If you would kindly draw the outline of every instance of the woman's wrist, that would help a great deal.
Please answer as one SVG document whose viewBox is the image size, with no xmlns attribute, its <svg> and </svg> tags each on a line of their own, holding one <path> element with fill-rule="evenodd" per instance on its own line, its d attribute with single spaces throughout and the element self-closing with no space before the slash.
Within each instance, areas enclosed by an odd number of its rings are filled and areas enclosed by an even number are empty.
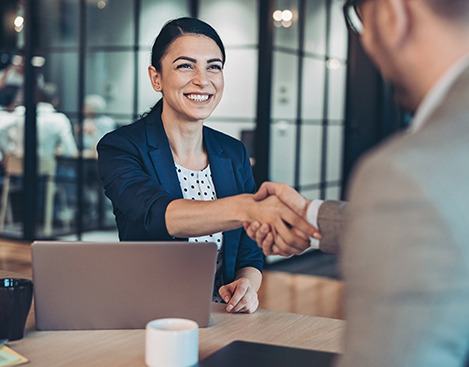
<svg viewBox="0 0 469 367">
<path fill-rule="evenodd" d="M 262 274 L 257 268 L 251 267 L 246 267 L 238 270 L 235 275 L 235 280 L 241 279 L 242 278 L 246 278 L 250 281 L 251 285 L 255 291 L 256 292 L 258 291 L 261 285 L 262 281 Z"/>
<path fill-rule="evenodd" d="M 230 207 L 235 208 L 233 209 L 235 219 L 241 224 L 246 221 L 251 222 L 252 220 L 252 206 L 256 202 L 252 199 L 253 195 L 251 194 L 240 194 L 229 198 L 234 201 L 232 206 L 230 202 Z"/>
</svg>

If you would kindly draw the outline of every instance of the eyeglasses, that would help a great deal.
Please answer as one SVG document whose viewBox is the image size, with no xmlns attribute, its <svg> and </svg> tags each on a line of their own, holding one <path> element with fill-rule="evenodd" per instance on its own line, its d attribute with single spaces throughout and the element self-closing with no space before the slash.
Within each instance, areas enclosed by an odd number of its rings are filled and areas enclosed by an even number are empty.
<svg viewBox="0 0 469 367">
<path fill-rule="evenodd" d="M 355 34 L 360 35 L 363 31 L 363 25 L 361 21 L 360 16 L 357 10 L 357 4 L 363 1 L 357 0 L 347 0 L 343 8 L 344 15 L 346 22 L 348 28 Z"/>
</svg>

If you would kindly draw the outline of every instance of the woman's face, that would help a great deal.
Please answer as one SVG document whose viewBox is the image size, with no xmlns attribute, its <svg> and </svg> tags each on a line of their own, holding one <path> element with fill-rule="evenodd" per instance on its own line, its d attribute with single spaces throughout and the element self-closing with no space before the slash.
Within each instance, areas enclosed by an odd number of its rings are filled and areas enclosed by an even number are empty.
<svg viewBox="0 0 469 367">
<path fill-rule="evenodd" d="M 153 88 L 157 91 L 161 91 L 163 95 L 163 115 L 183 121 L 199 121 L 208 118 L 221 100 L 224 86 L 222 54 L 218 46 L 211 38 L 200 35 L 186 35 L 178 38 L 170 45 L 167 53 L 161 61 L 161 69 L 158 73 L 153 66 L 149 66 L 149 73 Z"/>
</svg>

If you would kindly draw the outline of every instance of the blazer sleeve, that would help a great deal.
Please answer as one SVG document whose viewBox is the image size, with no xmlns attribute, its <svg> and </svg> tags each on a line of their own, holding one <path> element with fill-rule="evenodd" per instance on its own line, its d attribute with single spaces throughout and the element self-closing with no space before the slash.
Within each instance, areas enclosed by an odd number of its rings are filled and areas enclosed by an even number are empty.
<svg viewBox="0 0 469 367">
<path fill-rule="evenodd" d="M 362 165 L 353 181 L 345 230 L 342 266 L 347 288 L 345 303 L 348 324 L 345 339 L 345 352 L 339 363 L 339 367 L 389 367 L 393 366 L 408 367 L 453 367 L 466 365 L 469 335 L 469 272 L 467 264 L 467 241 L 458 242 L 453 229 L 460 225 L 457 221 L 462 219 L 457 212 L 445 213 L 443 206 L 454 208 L 459 207 L 457 203 L 440 204 L 448 200 L 461 200 L 461 196 L 440 198 L 432 194 L 434 190 L 444 196 L 448 181 L 435 179 L 433 183 L 416 175 L 413 169 L 402 168 L 402 163 L 382 157 Z M 467 223 L 459 227 L 467 229 Z"/>
<path fill-rule="evenodd" d="M 343 231 L 344 211 L 346 203 L 342 201 L 337 201 L 327 200 L 322 203 L 319 208 L 317 222 L 318 220 L 318 228 L 322 236 L 322 238 L 319 243 L 320 250 L 327 253 L 339 254 L 341 249 L 340 243 Z"/>
<path fill-rule="evenodd" d="M 246 267 L 253 267 L 262 272 L 264 261 L 264 257 L 261 249 L 257 245 L 257 243 L 248 237 L 243 227 L 241 229 L 241 234 L 235 269 L 235 272 Z M 244 180 L 244 193 L 255 193 L 256 187 L 252 172 L 252 169 L 246 148 L 243 145 L 244 151 L 244 159 L 242 167 L 242 173 Z"/>
<path fill-rule="evenodd" d="M 133 141 L 126 130 L 122 128 L 106 135 L 98 144 L 99 159 L 98 160 L 99 172 L 106 194 L 112 201 L 122 240 L 146 238 L 136 232 L 144 230 L 153 240 L 169 240 L 174 238 L 167 231 L 165 220 L 166 208 L 175 198 L 164 189 L 154 176 L 149 173 L 149 163 L 144 163 L 145 153 L 142 149 L 143 142 Z"/>
</svg>

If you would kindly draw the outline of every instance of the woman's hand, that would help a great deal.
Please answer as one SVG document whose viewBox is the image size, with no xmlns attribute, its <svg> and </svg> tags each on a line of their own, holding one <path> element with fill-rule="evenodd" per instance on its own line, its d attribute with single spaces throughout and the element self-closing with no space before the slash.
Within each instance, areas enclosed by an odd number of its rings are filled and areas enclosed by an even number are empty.
<svg viewBox="0 0 469 367">
<path fill-rule="evenodd" d="M 259 245 L 263 250 L 265 255 L 279 254 L 283 256 L 289 256 L 293 254 L 300 253 L 310 247 L 310 236 L 315 236 L 319 235 L 317 229 L 312 226 L 300 215 L 283 202 L 275 195 L 271 195 L 259 201 L 255 201 L 255 197 L 247 197 L 252 201 L 247 201 L 244 207 L 247 213 L 247 219 L 243 222 L 245 229 L 247 229 L 246 222 L 252 224 L 257 222 L 262 224 L 266 230 L 260 236 L 252 230 L 248 230 L 247 233 L 251 238 L 257 241 Z M 268 237 L 273 236 L 267 241 L 260 237 Z"/>
<path fill-rule="evenodd" d="M 233 313 L 238 312 L 253 313 L 258 307 L 259 303 L 257 295 L 257 291 L 259 290 L 262 280 L 262 275 L 260 271 L 253 267 L 246 267 L 236 271 L 235 281 L 219 288 L 219 294 L 227 304 L 226 311 Z"/>
<path fill-rule="evenodd" d="M 227 304 L 226 311 L 233 313 L 239 312 L 252 313 L 258 308 L 259 303 L 257 295 L 257 291 L 254 287 L 249 278 L 239 278 L 233 282 L 219 288 L 219 294 Z"/>
</svg>

